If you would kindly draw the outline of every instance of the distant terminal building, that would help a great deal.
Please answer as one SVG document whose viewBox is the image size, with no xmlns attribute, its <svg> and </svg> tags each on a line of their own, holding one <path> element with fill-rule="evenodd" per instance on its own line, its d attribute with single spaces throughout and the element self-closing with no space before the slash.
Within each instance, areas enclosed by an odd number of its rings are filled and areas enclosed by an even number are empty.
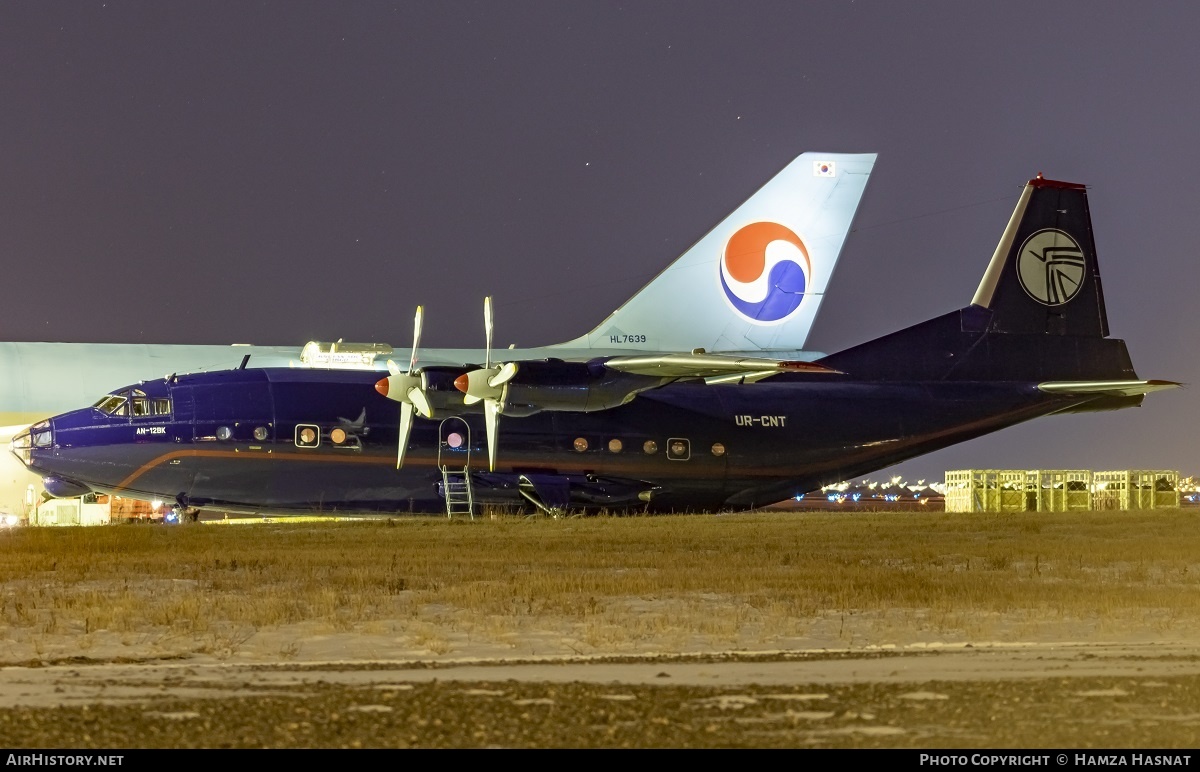
<svg viewBox="0 0 1200 772">
<path fill-rule="evenodd" d="M 1093 476 L 1093 510 L 1107 510 L 1148 509 L 1176 507 L 1181 505 L 1181 483 L 1177 472 L 1134 470 L 1097 472 Z"/>
<path fill-rule="evenodd" d="M 1136 510 L 1179 507 L 1181 503 L 1180 479 L 1177 471 L 1153 470 L 1130 470 L 1094 472 L 1087 470 L 958 470 L 947 472 L 944 491 L 946 512 L 1054 512 L 1108 510 Z"/>
</svg>

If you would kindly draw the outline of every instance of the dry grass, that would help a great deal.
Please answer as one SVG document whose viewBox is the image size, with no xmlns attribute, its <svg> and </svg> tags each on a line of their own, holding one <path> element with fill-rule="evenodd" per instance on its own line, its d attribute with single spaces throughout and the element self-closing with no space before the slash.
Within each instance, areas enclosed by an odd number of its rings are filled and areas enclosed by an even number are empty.
<svg viewBox="0 0 1200 772">
<path fill-rule="evenodd" d="M 700 640 L 728 644 L 790 640 L 830 629 L 849 645 L 861 644 L 861 625 L 847 627 L 847 619 L 873 619 L 873 629 L 951 637 L 1030 635 L 1064 620 L 1085 621 L 1096 634 L 1200 631 L 1200 514 L 1176 510 L 1145 513 L 950 515 L 939 513 L 794 513 L 462 521 L 426 519 L 309 524 L 266 524 L 249 527 L 125 525 L 95 528 L 23 529 L 0 533 L 0 624 L 29 638 L 73 636 L 84 651 L 97 633 L 114 633 L 167 650 L 178 639 L 188 651 L 231 652 L 260 630 L 304 623 L 331 632 L 401 631 L 435 654 L 450 650 L 453 634 L 497 641 L 550 623 L 568 626 L 578 649 L 616 649 L 647 639 L 682 651 Z M 279 644 L 281 656 L 295 657 L 299 643 Z"/>
</svg>

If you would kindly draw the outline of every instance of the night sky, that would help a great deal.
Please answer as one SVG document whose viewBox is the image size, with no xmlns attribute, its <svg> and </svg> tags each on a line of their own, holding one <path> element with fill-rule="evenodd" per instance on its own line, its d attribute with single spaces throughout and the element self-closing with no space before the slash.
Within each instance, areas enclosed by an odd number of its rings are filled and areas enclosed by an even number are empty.
<svg viewBox="0 0 1200 772">
<path fill-rule="evenodd" d="M 880 156 L 808 347 L 831 352 L 969 303 L 1024 182 L 1035 174 L 1087 184 L 1112 334 L 1127 340 L 1140 377 L 1197 382 L 1195 233 L 1200 220 L 1200 58 L 1195 47 L 1200 8 L 1191 3 L 733 2 L 7 2 L 0 5 L 0 246 L 5 282 L 2 337 L 9 340 L 292 344 L 340 338 L 408 346 L 414 305 L 425 305 L 427 346 L 481 346 L 481 297 L 495 295 L 499 345 L 557 343 L 590 329 L 794 157 L 804 151 L 878 152 Z M 904 464 L 900 472 L 937 479 L 946 468 L 1167 468 L 1200 473 L 1196 459 L 1197 391 L 1154 394 L 1136 411 L 1045 419 Z"/>
</svg>

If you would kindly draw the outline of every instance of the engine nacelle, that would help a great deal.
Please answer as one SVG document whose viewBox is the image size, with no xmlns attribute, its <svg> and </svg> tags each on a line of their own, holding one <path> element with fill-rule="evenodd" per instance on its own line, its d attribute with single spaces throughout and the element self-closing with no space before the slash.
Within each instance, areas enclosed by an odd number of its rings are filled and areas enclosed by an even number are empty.
<svg viewBox="0 0 1200 772">
<path fill-rule="evenodd" d="M 520 362 L 516 375 L 504 385 L 500 401 L 502 415 L 519 416 L 542 411 L 591 412 L 610 409 L 629 402 L 640 392 L 658 387 L 672 379 L 619 372 L 608 368 L 598 361 L 582 363 L 551 359 Z"/>
<path fill-rule="evenodd" d="M 425 384 L 425 394 L 436 416 L 447 414 L 462 414 L 483 413 L 483 408 L 480 404 L 466 405 L 463 400 L 464 394 L 454 386 L 455 379 L 467 372 L 467 368 L 446 366 L 428 366 L 421 369 Z"/>
</svg>

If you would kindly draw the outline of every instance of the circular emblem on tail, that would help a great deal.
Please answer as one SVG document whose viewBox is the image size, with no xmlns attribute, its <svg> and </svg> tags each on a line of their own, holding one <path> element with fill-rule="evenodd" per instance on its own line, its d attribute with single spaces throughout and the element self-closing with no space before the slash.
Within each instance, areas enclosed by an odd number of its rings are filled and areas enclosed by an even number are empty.
<svg viewBox="0 0 1200 772">
<path fill-rule="evenodd" d="M 1050 306 L 1062 305 L 1070 301 L 1081 289 L 1086 277 L 1086 261 L 1080 245 L 1068 234 L 1058 229 L 1043 229 L 1032 234 L 1021 247 L 1016 262 L 1018 276 L 1022 287 L 1029 296 L 1040 303 Z"/>
<path fill-rule="evenodd" d="M 762 323 L 781 323 L 792 315 L 802 303 L 811 272 L 809 255 L 803 241 L 789 228 L 774 222 L 757 222 L 741 228 L 728 239 L 720 265 L 720 280 L 725 295 L 736 311 L 751 321 Z M 768 250 L 768 246 L 775 242 L 784 242 L 783 248 Z"/>
</svg>

